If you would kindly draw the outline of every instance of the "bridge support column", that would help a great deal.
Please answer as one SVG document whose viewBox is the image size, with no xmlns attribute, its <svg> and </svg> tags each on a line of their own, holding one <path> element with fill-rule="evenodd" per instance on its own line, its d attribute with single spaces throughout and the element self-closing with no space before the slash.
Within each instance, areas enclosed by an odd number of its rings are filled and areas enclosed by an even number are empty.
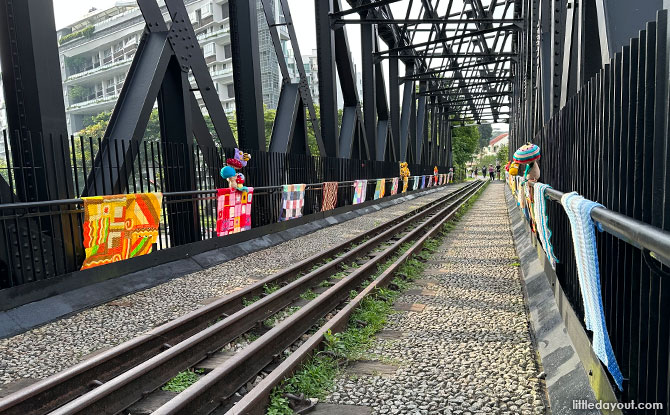
<svg viewBox="0 0 670 415">
<path fill-rule="evenodd" d="M 245 149 L 266 151 L 266 145 L 260 64 L 256 0 L 237 0 L 229 2 L 231 32 L 231 43 L 235 96 L 238 138 L 238 145 Z"/>
</svg>

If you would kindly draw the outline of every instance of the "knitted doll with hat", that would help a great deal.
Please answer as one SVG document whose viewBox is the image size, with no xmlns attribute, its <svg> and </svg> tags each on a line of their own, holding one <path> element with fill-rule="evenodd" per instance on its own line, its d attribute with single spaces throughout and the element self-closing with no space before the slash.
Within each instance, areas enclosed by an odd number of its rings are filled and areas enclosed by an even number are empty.
<svg viewBox="0 0 670 415">
<path fill-rule="evenodd" d="M 514 161 L 520 165 L 525 165 L 524 180 L 536 181 L 540 179 L 540 171 L 538 162 L 540 158 L 540 147 L 531 143 L 527 143 L 515 151 L 513 158 Z M 512 174 L 512 165 L 510 168 L 510 174 Z"/>
<path fill-rule="evenodd" d="M 235 147 L 235 153 L 233 158 L 226 159 L 227 166 L 223 167 L 220 173 L 222 177 L 228 181 L 229 187 L 244 192 L 248 191 L 248 188 L 244 185 L 245 181 L 245 177 L 242 173 L 237 171 L 246 166 L 251 157 L 248 153 L 244 153 Z"/>
</svg>

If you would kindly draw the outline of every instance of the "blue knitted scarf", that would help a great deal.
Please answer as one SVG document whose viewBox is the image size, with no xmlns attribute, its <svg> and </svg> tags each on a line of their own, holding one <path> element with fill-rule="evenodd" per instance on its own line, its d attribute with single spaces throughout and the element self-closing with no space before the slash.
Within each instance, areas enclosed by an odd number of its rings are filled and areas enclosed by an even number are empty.
<svg viewBox="0 0 670 415">
<path fill-rule="evenodd" d="M 570 221 L 581 292 L 584 306 L 586 329 L 593 331 L 593 338 L 592 347 L 597 357 L 605 364 L 620 390 L 622 390 L 622 381 L 623 377 L 614 354 L 607 330 L 602 301 L 599 266 L 595 236 L 594 223 L 591 217 L 591 211 L 596 207 L 603 207 L 598 203 L 587 200 L 575 192 L 563 194 L 561 201 Z M 602 232 L 602 226 L 597 224 L 598 229 Z"/>
</svg>

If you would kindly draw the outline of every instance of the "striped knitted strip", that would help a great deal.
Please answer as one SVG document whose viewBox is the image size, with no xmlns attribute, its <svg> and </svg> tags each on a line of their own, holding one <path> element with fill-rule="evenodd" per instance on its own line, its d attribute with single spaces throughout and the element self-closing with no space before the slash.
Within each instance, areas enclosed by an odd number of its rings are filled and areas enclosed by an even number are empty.
<svg viewBox="0 0 670 415">
<path fill-rule="evenodd" d="M 560 200 L 570 221 L 581 292 L 584 306 L 586 328 L 593 332 L 592 347 L 596 355 L 605 365 L 614 379 L 619 389 L 622 390 L 622 383 L 623 377 L 614 354 L 607 329 L 603 308 L 597 249 L 595 237 L 595 230 L 594 223 L 591 217 L 591 211 L 596 207 L 601 207 L 601 204 L 587 200 L 575 192 L 565 194 Z M 602 231 L 601 225 L 597 224 L 598 229 Z"/>
<path fill-rule="evenodd" d="M 550 240 L 552 234 L 548 226 L 548 216 L 546 210 L 546 201 L 545 192 L 547 188 L 552 188 L 549 185 L 538 182 L 534 184 L 533 206 L 535 222 L 536 222 L 536 230 L 541 243 L 549 261 L 554 271 L 558 261 L 554 253 Z"/>
</svg>

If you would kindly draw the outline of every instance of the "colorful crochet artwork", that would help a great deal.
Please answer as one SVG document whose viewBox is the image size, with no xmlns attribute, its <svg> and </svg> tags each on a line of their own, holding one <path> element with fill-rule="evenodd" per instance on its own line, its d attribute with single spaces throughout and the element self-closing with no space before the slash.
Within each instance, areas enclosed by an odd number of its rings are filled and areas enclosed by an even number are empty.
<svg viewBox="0 0 670 415">
<path fill-rule="evenodd" d="M 305 184 L 293 184 L 291 185 L 283 185 L 281 211 L 279 219 L 279 222 L 302 217 L 304 201 Z"/>
<path fill-rule="evenodd" d="M 323 184 L 322 207 L 321 211 L 325 211 L 334 209 L 336 207 L 337 201 L 338 182 L 325 182 Z"/>
<path fill-rule="evenodd" d="M 253 194 L 253 188 L 248 186 L 248 191 L 244 192 L 231 188 L 223 188 L 217 190 L 217 236 L 222 236 L 247 230 L 251 228 L 251 209 Z"/>
<path fill-rule="evenodd" d="M 364 202 L 366 198 L 367 184 L 367 180 L 355 180 L 354 183 L 354 191 L 353 204 L 358 204 Z"/>
<path fill-rule="evenodd" d="M 403 177 L 403 184 L 402 193 L 405 193 L 407 191 L 409 183 L 409 177 Z"/>
<path fill-rule="evenodd" d="M 157 240 L 162 204 L 162 193 L 143 193 L 137 194 L 84 197 L 84 218 L 83 227 L 84 245 L 86 257 L 81 269 L 86 269 L 143 255 L 151 252 L 153 243 Z"/>
<path fill-rule="evenodd" d="M 384 197 L 385 193 L 385 179 L 382 178 L 377 180 L 376 185 L 374 196 L 374 200 L 376 200 Z"/>
<path fill-rule="evenodd" d="M 391 195 L 396 195 L 398 192 L 399 182 L 399 178 L 395 177 L 397 178 L 393 178 L 391 191 Z"/>
<path fill-rule="evenodd" d="M 553 250 L 550 240 L 551 236 L 551 232 L 548 226 L 548 217 L 546 209 L 546 203 L 545 192 L 547 188 L 552 188 L 549 185 L 538 182 L 534 183 L 534 202 L 533 200 L 534 217 L 536 224 L 536 231 L 544 250 L 551 265 L 554 270 L 556 269 L 556 264 L 558 261 L 555 256 Z"/>
<path fill-rule="evenodd" d="M 599 271 L 599 262 L 595 237 L 595 227 L 590 212 L 596 207 L 603 207 L 599 203 L 587 200 L 575 192 L 563 194 L 561 201 L 570 222 L 581 293 L 583 300 L 586 328 L 593 332 L 592 348 L 600 360 L 605 364 L 620 390 L 622 390 L 622 383 L 623 377 L 616 360 L 607 330 L 602 300 L 600 276 Z M 601 225 L 597 224 L 599 230 L 603 231 Z"/>
<path fill-rule="evenodd" d="M 421 176 L 414 176 L 413 189 L 413 190 L 417 190 L 419 187 L 420 182 L 421 180 Z"/>
</svg>

